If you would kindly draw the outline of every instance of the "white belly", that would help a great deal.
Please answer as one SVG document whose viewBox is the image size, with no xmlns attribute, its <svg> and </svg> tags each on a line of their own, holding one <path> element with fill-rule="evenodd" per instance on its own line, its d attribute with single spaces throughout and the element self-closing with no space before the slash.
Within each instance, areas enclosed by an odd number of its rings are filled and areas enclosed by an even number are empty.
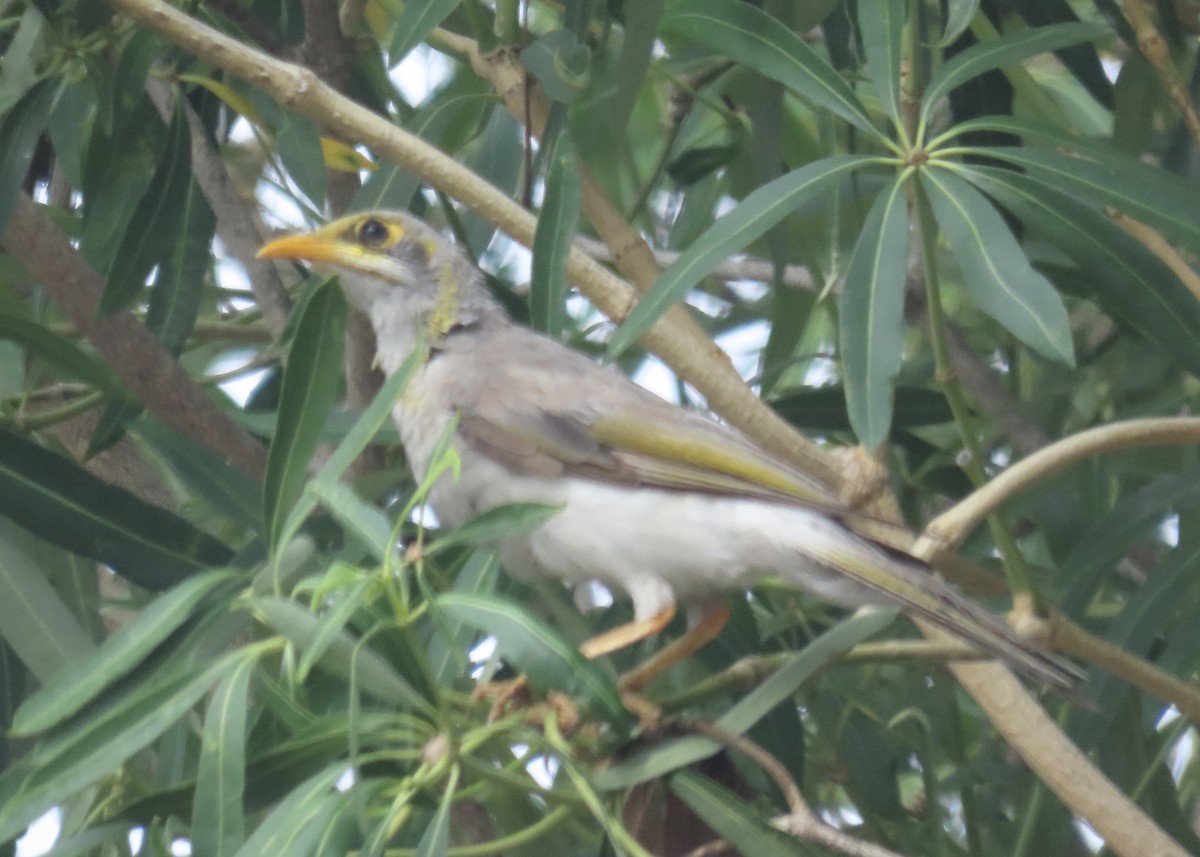
<svg viewBox="0 0 1200 857">
<path fill-rule="evenodd" d="M 598 580 L 633 599 L 636 619 L 648 618 L 674 602 L 697 603 L 710 600 L 726 589 L 747 587 L 765 576 L 779 572 L 823 598 L 852 605 L 876 600 L 869 592 L 810 558 L 825 555 L 821 545 L 845 545 L 846 531 L 823 517 L 794 506 L 686 492 L 628 488 L 577 478 L 546 479 L 517 476 L 484 456 L 462 449 L 462 475 L 457 481 L 447 472 L 435 484 L 429 499 L 440 520 L 449 527 L 459 526 L 484 510 L 519 501 L 564 506 L 560 512 L 534 530 L 497 544 L 504 566 L 517 577 L 556 577 L 570 584 Z"/>
</svg>

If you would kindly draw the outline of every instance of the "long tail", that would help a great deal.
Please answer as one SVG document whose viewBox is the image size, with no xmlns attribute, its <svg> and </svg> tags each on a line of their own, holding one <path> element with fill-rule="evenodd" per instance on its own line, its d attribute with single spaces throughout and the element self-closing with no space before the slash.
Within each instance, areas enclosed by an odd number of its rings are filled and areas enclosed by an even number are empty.
<svg viewBox="0 0 1200 857">
<path fill-rule="evenodd" d="M 933 570 L 916 559 L 864 541 L 855 546 L 869 550 L 848 549 L 822 558 L 831 568 L 904 608 L 913 615 L 928 620 L 983 651 L 1005 662 L 1022 674 L 1069 695 L 1076 689 L 1085 674 L 1072 663 L 1017 633 L 1002 619 L 956 592 Z"/>
</svg>

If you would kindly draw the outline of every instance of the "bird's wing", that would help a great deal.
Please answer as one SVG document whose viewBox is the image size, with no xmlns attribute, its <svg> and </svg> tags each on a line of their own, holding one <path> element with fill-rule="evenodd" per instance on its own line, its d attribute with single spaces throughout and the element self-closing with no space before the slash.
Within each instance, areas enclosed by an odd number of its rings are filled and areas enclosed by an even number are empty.
<svg viewBox="0 0 1200 857">
<path fill-rule="evenodd" d="M 549 477 L 570 475 L 614 484 L 765 499 L 770 502 L 795 503 L 834 516 L 848 513 L 843 503 L 821 486 L 719 423 L 665 402 L 613 372 L 554 344 L 555 371 L 539 370 L 538 341 L 523 361 L 472 362 L 475 372 L 456 373 L 462 388 L 456 396 L 460 418 L 458 433 L 473 448 L 519 473 Z"/>
</svg>

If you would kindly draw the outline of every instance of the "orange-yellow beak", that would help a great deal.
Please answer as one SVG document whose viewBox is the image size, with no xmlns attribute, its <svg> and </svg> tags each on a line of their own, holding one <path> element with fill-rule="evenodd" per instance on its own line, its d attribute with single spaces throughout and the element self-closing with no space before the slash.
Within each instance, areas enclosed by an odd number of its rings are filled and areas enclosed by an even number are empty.
<svg viewBox="0 0 1200 857">
<path fill-rule="evenodd" d="M 267 243 L 256 253 L 259 259 L 288 259 L 351 265 L 359 264 L 363 254 L 361 246 L 341 240 L 340 236 L 329 233 L 325 227 L 311 233 L 284 237 Z"/>
</svg>

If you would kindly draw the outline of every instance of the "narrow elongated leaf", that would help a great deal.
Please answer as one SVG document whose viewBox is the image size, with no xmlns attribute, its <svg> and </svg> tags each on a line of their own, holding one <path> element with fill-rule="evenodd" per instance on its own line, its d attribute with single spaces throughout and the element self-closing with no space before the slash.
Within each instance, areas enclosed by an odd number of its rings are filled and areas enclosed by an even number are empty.
<svg viewBox="0 0 1200 857">
<path fill-rule="evenodd" d="M 426 549 L 426 555 L 434 555 L 452 546 L 469 545 L 490 545 L 500 539 L 529 532 L 559 513 L 563 506 L 531 503 L 513 503 L 496 507 L 483 512 L 467 523 L 444 535 Z"/>
<path fill-rule="evenodd" d="M 390 417 L 393 406 L 407 384 L 412 374 L 423 360 L 422 350 L 418 345 L 399 368 L 387 379 L 370 404 L 346 433 L 310 484 L 310 490 L 306 490 L 287 517 L 279 543 L 286 544 L 316 506 L 317 490 L 335 486 L 349 465 L 384 428 Z"/>
<path fill-rule="evenodd" d="M 773 827 L 749 804 L 732 792 L 700 774 L 690 770 L 681 770 L 670 777 L 670 789 L 702 819 L 718 836 L 731 844 L 743 855 L 808 855 L 812 852 L 798 840 Z"/>
<path fill-rule="evenodd" d="M 1034 350 L 1073 366 L 1074 352 L 1071 331 L 1065 307 L 1053 286 L 1031 267 L 1024 253 L 994 207 L 967 183 L 943 170 L 927 170 L 920 172 L 921 185 L 926 191 L 938 223 L 962 271 L 964 288 L 976 305 Z"/>
<path fill-rule="evenodd" d="M 28 765 L 9 768 L 0 779 L 0 841 L 22 833 L 28 824 L 52 806 L 112 772 L 122 762 L 153 741 L 202 698 L 209 688 L 237 662 L 247 656 L 244 651 L 236 651 L 216 660 L 203 671 L 187 673 L 172 681 L 156 683 L 131 697 L 119 710 L 81 730 L 69 741 L 60 743 L 49 758 L 28 758 Z"/>
<path fill-rule="evenodd" d="M 1065 23 L 1013 32 L 992 40 L 974 45 L 958 54 L 939 68 L 932 76 L 923 96 L 920 119 L 923 124 L 936 104 L 953 89 L 967 81 L 986 72 L 1039 54 L 1103 37 L 1109 32 L 1106 26 L 1096 24 Z"/>
<path fill-rule="evenodd" d="M 312 668 L 324 655 L 355 612 L 362 608 L 367 591 L 374 581 L 371 576 L 365 576 L 355 584 L 344 591 L 336 604 L 319 617 L 319 621 L 306 647 L 296 672 L 299 681 L 304 681 Z"/>
<path fill-rule="evenodd" d="M 129 673 L 187 620 L 201 601 L 220 586 L 236 579 L 229 572 L 216 572 L 192 577 L 155 599 L 133 619 L 116 630 L 102 647 L 87 657 L 78 657 L 47 680 L 40 691 L 25 702 L 17 712 L 12 729 L 15 734 L 30 734 L 47 730 L 66 720 L 95 698 L 101 691 Z"/>
<path fill-rule="evenodd" d="M 99 315 L 106 315 L 129 306 L 139 295 L 152 268 L 161 261 L 177 239 L 177 232 L 181 217 L 180 201 L 191 182 L 191 147 L 188 125 L 181 105 L 177 105 L 167 132 L 167 142 L 150 182 L 127 225 L 119 243 L 97 310 Z"/>
<path fill-rule="evenodd" d="M 90 637 L 25 551 L 4 532 L 0 530 L 0 634 L 39 682 L 47 682 L 57 673 L 89 655 L 95 647 Z"/>
<path fill-rule="evenodd" d="M 944 4 L 945 12 L 945 19 L 942 36 L 934 46 L 941 48 L 950 45 L 966 30 L 979 8 L 980 0 L 949 0 Z"/>
<path fill-rule="evenodd" d="M 242 844 L 244 837 L 244 812 L 246 719 L 249 682 L 255 664 L 253 660 L 245 659 L 237 664 L 233 672 L 222 679 L 209 704 L 205 721 L 192 816 L 192 854 L 196 857 L 231 857 Z"/>
<path fill-rule="evenodd" d="M 1131 495 L 1118 500 L 1108 512 L 1095 520 L 1081 535 L 1075 547 L 1060 567 L 1059 578 L 1066 591 L 1056 606 L 1063 614 L 1077 621 L 1082 618 L 1095 592 L 1114 570 L 1121 559 L 1140 542 L 1148 538 L 1170 514 L 1187 512 L 1200 506 L 1200 468 L 1193 467 L 1158 479 Z"/>
<path fill-rule="evenodd" d="M 544 200 L 538 218 L 533 246 L 530 311 L 532 325 L 555 338 L 561 335 L 565 318 L 565 298 L 567 287 L 566 259 L 573 241 L 580 211 L 581 197 L 574 147 L 568 133 L 560 133 L 556 139 L 546 179 Z"/>
<path fill-rule="evenodd" d="M 355 536 L 367 547 L 374 558 L 382 563 L 395 553 L 392 534 L 394 526 L 381 510 L 365 502 L 346 484 L 321 481 L 310 483 L 306 494 L 318 500 L 342 526 L 346 532 Z"/>
<path fill-rule="evenodd" d="M 396 65 L 456 8 L 460 5 L 461 0 L 413 0 L 404 4 L 403 10 L 397 19 L 394 36 L 388 52 L 390 64 Z"/>
<path fill-rule="evenodd" d="M 77 344 L 48 330 L 46 326 L 17 316 L 0 313 L 0 338 L 11 340 L 42 357 L 57 367 L 71 378 L 92 386 L 114 398 L 129 398 L 128 394 L 117 376 L 107 364 L 82 350 Z"/>
<path fill-rule="evenodd" d="M 671 4 L 662 21 L 663 31 L 693 39 L 746 67 L 779 82 L 818 107 L 829 110 L 872 136 L 880 136 L 867 111 L 849 86 L 832 66 L 796 34 L 775 18 L 753 6 L 733 0 L 689 0 L 689 2 Z"/>
<path fill-rule="evenodd" d="M 209 263 L 211 245 L 217 220 L 195 179 L 187 183 L 185 191 L 174 202 L 179 208 L 175 237 L 161 254 L 159 267 L 151 288 L 147 308 L 146 325 L 169 352 L 178 355 L 194 329 Z"/>
<path fill-rule="evenodd" d="M 868 214 L 848 268 L 840 304 L 840 343 L 847 407 L 852 427 L 865 449 L 874 451 L 887 439 L 891 424 L 894 381 L 900 368 L 904 333 L 903 310 L 904 284 L 907 268 L 908 222 L 903 180 L 896 180 L 880 193 Z"/>
<path fill-rule="evenodd" d="M 235 857 L 262 857 L 266 855 L 282 855 L 297 835 L 315 819 L 326 814 L 325 807 L 339 796 L 332 791 L 334 785 L 347 769 L 346 763 L 340 762 L 331 765 L 299 784 L 271 813 L 257 828 L 236 853 Z"/>
<path fill-rule="evenodd" d="M 264 487 L 264 516 L 268 526 L 272 552 L 278 550 L 286 518 L 303 491 L 309 463 L 316 446 L 325 417 L 335 404 L 341 373 L 346 303 L 335 283 L 328 282 L 321 285 L 302 310 L 285 370 L 280 399 L 278 428 L 270 447 Z"/>
<path fill-rule="evenodd" d="M 132 430 L 154 450 L 166 463 L 172 474 L 219 512 L 247 529 L 260 533 L 264 532 L 261 486 L 242 471 L 228 464 L 225 460 L 150 416 L 137 420 Z"/>
<path fill-rule="evenodd" d="M 423 834 L 413 857 L 446 857 L 449 843 L 451 812 L 459 778 L 460 770 L 456 763 L 452 768 L 436 813 Z"/>
<path fill-rule="evenodd" d="M 206 567 L 225 565 L 233 557 L 229 547 L 177 516 L 130 493 L 98 479 L 78 465 L 10 432 L 0 430 L 0 512 L 49 542 L 107 564 L 138 584 L 159 591 Z"/>
<path fill-rule="evenodd" d="M 1079 200 L 1037 180 L 1034 176 L 1006 170 L 971 165 L 960 168 L 963 175 L 1012 210 L 1031 230 L 1053 241 L 1056 247 L 1066 253 L 1085 274 L 1096 300 L 1109 312 L 1170 354 L 1193 374 L 1200 378 L 1200 303 L 1158 257 L 1104 215 Z"/>
<path fill-rule="evenodd" d="M 856 615 L 839 623 L 800 650 L 765 682 L 748 694 L 715 723 L 722 729 L 733 734 L 743 734 L 771 710 L 791 696 L 804 681 L 854 646 L 877 633 L 895 620 L 896 610 L 882 610 Z M 711 755 L 721 749 L 721 745 L 709 739 L 690 736 L 663 742 L 646 751 L 639 752 L 594 775 L 592 782 L 596 788 L 606 791 L 620 789 L 664 775 Z"/>
<path fill-rule="evenodd" d="M 452 617 L 495 636 L 499 650 L 537 689 L 558 689 L 573 695 L 580 695 L 595 710 L 620 728 L 625 728 L 628 718 L 613 680 L 598 664 L 588 659 L 543 622 L 519 605 L 493 595 L 487 597 L 458 592 L 440 595 L 436 601 L 437 608 Z"/>
<path fill-rule="evenodd" d="M 1105 633 L 1105 640 L 1126 652 L 1144 658 L 1156 639 L 1177 622 L 1190 622 L 1194 615 L 1196 598 L 1194 586 L 1196 571 L 1200 566 L 1200 540 L 1193 538 L 1170 553 L 1147 582 L 1130 599 Z M 1103 737 L 1119 709 L 1119 702 L 1130 688 L 1121 678 L 1094 668 L 1088 684 L 1088 696 L 1097 703 L 1092 709 L 1077 709 L 1070 733 L 1080 746 L 1091 748 Z"/>
<path fill-rule="evenodd" d="M 760 237 L 798 207 L 853 171 L 876 162 L 874 157 L 845 155 L 826 158 L 786 174 L 758 188 L 710 227 L 665 271 L 647 293 L 642 297 L 610 341 L 607 356 L 610 360 L 619 355 L 651 327 L 671 305 L 681 298 L 731 254 L 743 250 L 746 245 Z"/>
<path fill-rule="evenodd" d="M 1200 220 L 1195 213 L 1200 207 L 1200 192 L 1190 183 L 1178 180 L 1165 171 L 1138 164 L 1134 159 L 1114 155 L 1103 159 L 1094 157 L 1090 151 L 1078 150 L 1078 156 L 1030 147 L 981 147 L 978 153 L 996 157 L 1025 169 L 1032 176 L 1068 194 L 1116 208 L 1160 230 L 1169 238 L 1183 245 L 1195 253 L 1200 253 Z"/>
<path fill-rule="evenodd" d="M 60 88 L 59 81 L 47 79 L 34 84 L 0 122 L 0 233 L 2 233 L 15 204 L 16 196 L 29 170 L 37 141 L 46 124 Z"/>
<path fill-rule="evenodd" d="M 327 188 L 324 155 L 317 127 L 309 120 L 299 115 L 288 113 L 278 129 L 276 137 L 279 157 L 293 182 L 318 210 L 324 207 Z"/>
<path fill-rule="evenodd" d="M 862 35 L 864 56 L 874 86 L 884 107 L 897 127 L 901 127 L 900 103 L 902 34 L 907 5 L 906 0 L 880 0 L 858 6 L 858 23 Z"/>
<path fill-rule="evenodd" d="M 325 653 L 316 663 L 323 669 L 342 678 L 349 678 L 352 672 L 357 672 L 359 686 L 368 693 L 388 703 L 427 715 L 432 714 L 432 707 L 392 666 L 370 647 L 358 646 L 358 641 L 343 631 L 334 635 Z M 322 621 L 319 617 L 293 602 L 276 598 L 259 598 L 253 602 L 254 608 L 272 628 L 285 637 L 303 653 L 311 645 Z"/>
</svg>

